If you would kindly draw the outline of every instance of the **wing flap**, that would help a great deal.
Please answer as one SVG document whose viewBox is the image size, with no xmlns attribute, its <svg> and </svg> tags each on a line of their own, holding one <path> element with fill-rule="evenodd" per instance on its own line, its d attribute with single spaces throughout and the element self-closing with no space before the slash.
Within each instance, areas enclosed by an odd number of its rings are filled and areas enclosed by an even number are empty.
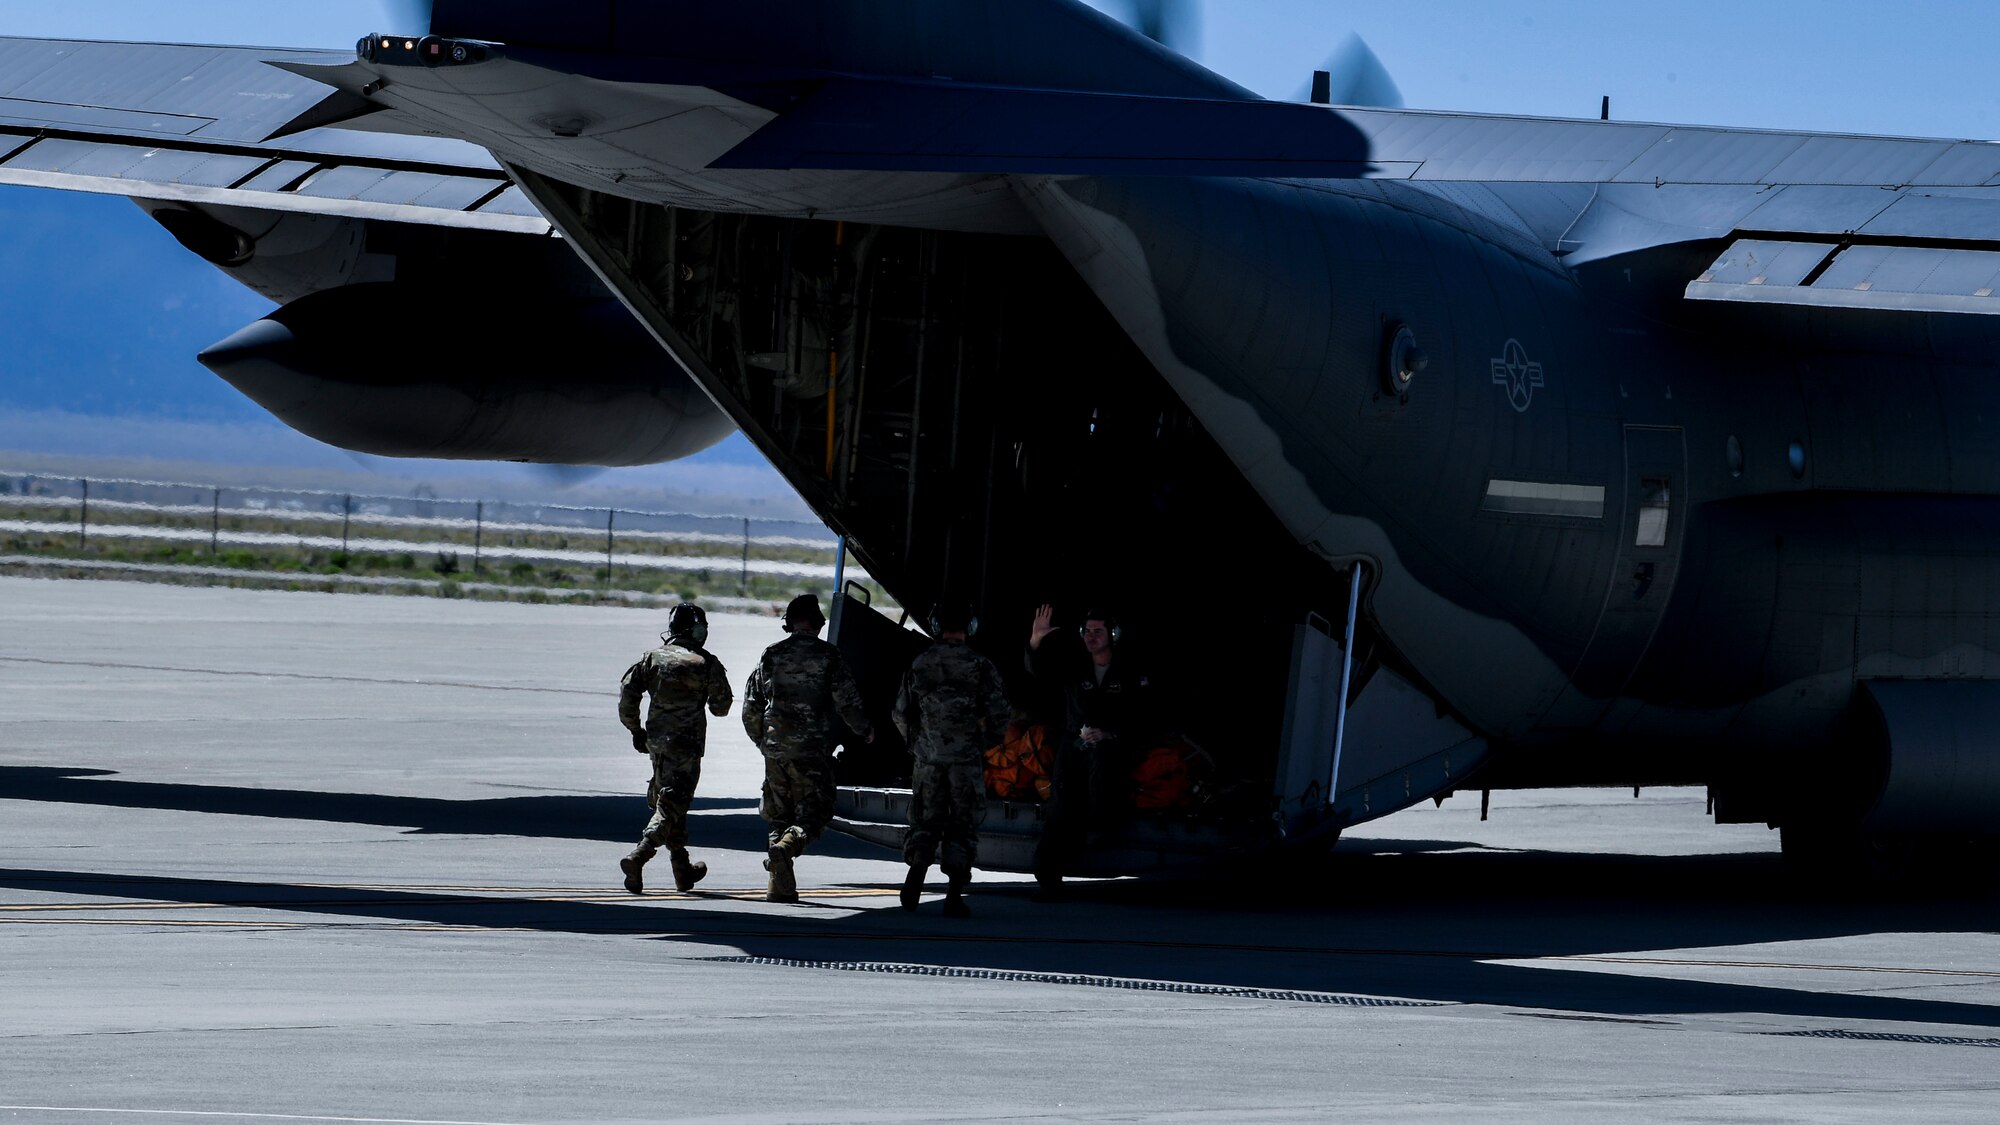
<svg viewBox="0 0 2000 1125">
<path fill-rule="evenodd" d="M 352 95 L 291 72 L 286 67 L 351 63 L 350 54 L 220 47 L 0 39 L 0 183 L 176 202 L 199 203 L 541 235 L 551 230 L 485 150 L 459 140 L 416 136 L 301 127 L 353 117 Z"/>
<path fill-rule="evenodd" d="M 78 136 L 41 138 L 0 132 L 0 183 L 174 202 L 199 203 L 539 235 L 552 228 L 517 192 L 501 207 L 488 206 L 508 196 L 512 183 L 498 170 L 467 169 L 451 172 L 334 157 L 294 159 L 281 150 L 212 151 L 137 145 L 118 139 Z"/>
<path fill-rule="evenodd" d="M 1862 245 L 1741 239 L 1731 244 L 1712 266 L 1687 287 L 1686 296 L 1693 300 L 1917 313 L 2000 315 L 2000 251 L 1950 247 L 1872 244 Z"/>
</svg>

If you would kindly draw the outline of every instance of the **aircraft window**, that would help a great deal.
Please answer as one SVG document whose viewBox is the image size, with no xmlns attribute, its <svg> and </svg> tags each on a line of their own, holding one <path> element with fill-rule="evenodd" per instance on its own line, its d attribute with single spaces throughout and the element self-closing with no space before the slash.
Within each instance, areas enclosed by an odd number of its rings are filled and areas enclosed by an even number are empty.
<svg viewBox="0 0 2000 1125">
<path fill-rule="evenodd" d="M 1635 547 L 1665 547 L 1667 542 L 1671 498 L 1670 482 L 1667 478 L 1642 478 Z"/>
</svg>

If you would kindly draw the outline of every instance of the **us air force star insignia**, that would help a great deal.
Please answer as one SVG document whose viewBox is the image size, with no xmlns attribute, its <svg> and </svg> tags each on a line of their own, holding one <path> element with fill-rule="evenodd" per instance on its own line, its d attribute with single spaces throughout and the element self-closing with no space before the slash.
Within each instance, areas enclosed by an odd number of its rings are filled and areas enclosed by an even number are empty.
<svg viewBox="0 0 2000 1125">
<path fill-rule="evenodd" d="M 1535 389 L 1545 386 L 1546 381 L 1543 364 L 1530 360 L 1523 345 L 1516 339 L 1511 339 L 1505 344 L 1504 355 L 1491 361 L 1492 383 L 1506 387 L 1511 405 L 1518 412 L 1526 412 L 1530 407 Z"/>
</svg>

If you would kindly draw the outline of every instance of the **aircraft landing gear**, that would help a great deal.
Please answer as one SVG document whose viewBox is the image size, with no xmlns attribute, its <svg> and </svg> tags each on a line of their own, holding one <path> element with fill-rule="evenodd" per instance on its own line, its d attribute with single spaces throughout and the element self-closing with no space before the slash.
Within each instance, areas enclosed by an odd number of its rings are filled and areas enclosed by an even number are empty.
<svg viewBox="0 0 2000 1125">
<path fill-rule="evenodd" d="M 1914 838 L 1866 832 L 1860 824 L 1831 821 L 1803 821 L 1784 824 L 1780 830 L 1783 859 L 1795 886 L 1810 892 L 1880 893 L 1904 888 L 1913 872 Z"/>
<path fill-rule="evenodd" d="M 1915 895 L 1927 897 L 1991 896 L 2000 886 L 2000 838 L 1867 832 L 1858 822 L 1802 821 L 1781 826 L 1783 858 L 1796 888 L 1813 895 Z"/>
</svg>

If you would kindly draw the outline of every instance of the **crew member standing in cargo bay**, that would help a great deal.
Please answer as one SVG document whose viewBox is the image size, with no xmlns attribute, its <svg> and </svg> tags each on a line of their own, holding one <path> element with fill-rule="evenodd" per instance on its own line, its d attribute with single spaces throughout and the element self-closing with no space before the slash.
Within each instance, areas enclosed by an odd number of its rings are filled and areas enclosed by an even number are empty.
<svg viewBox="0 0 2000 1125">
<path fill-rule="evenodd" d="M 727 714 L 734 698 L 723 664 L 704 648 L 709 631 L 704 609 L 685 602 L 670 611 L 668 630 L 660 646 L 644 655 L 623 676 L 619 710 L 621 722 L 631 731 L 634 749 L 650 756 L 653 770 L 647 796 L 654 811 L 637 848 L 620 862 L 627 891 L 643 894 L 643 867 L 663 846 L 669 849 L 676 890 L 687 892 L 707 874 L 707 864 L 689 860 L 687 816 L 698 782 L 705 745 L 707 711 L 719 717 Z M 640 700 L 650 693 L 650 715 L 641 723 Z"/>
<path fill-rule="evenodd" d="M 766 649 L 748 681 L 742 722 L 767 763 L 760 812 L 769 825 L 767 901 L 798 902 L 793 862 L 822 832 L 832 817 L 835 795 L 833 760 L 836 734 L 835 715 L 868 743 L 875 740 L 859 690 L 836 647 L 817 637 L 826 622 L 815 595 L 800 595 L 787 606 L 783 620 L 788 637 Z"/>
<path fill-rule="evenodd" d="M 928 624 L 936 642 L 917 657 L 901 682 L 892 717 L 914 755 L 909 827 L 903 851 L 910 869 L 901 893 L 901 905 L 912 912 L 918 907 L 926 873 L 942 851 L 942 868 L 949 881 L 944 913 L 949 917 L 970 917 L 962 896 L 976 858 L 978 830 L 985 813 L 985 749 L 1004 737 L 1011 711 L 999 672 L 990 660 L 969 648 L 966 641 L 976 629 L 976 619 L 968 606 L 947 604 L 935 609 Z"/>
<path fill-rule="evenodd" d="M 1143 736 L 1153 720 L 1149 677 L 1115 655 L 1123 634 L 1115 616 L 1100 610 L 1088 611 L 1078 632 L 1082 651 L 1062 650 L 1054 643 L 1053 606 L 1043 605 L 1036 611 L 1024 659 L 1030 674 L 1061 689 L 1065 705 L 1064 735 L 1057 749 L 1052 791 L 1033 864 L 1041 899 L 1059 897 L 1063 873 L 1092 835 L 1101 835 L 1121 823 L 1131 812 L 1134 787 L 1132 778 L 1133 748 L 1144 746 Z"/>
</svg>

